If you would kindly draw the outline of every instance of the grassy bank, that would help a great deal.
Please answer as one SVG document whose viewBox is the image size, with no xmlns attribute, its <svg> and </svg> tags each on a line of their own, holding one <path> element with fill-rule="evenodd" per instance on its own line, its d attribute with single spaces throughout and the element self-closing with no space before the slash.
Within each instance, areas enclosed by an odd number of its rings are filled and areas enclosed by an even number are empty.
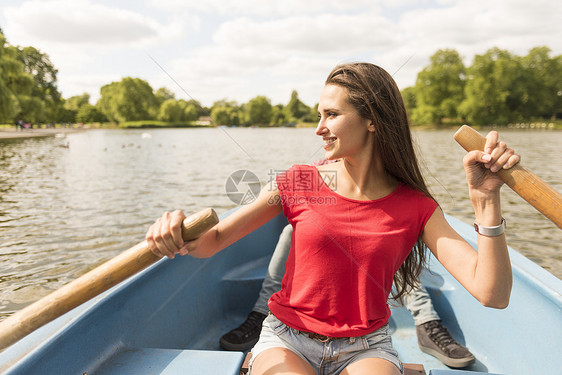
<svg viewBox="0 0 562 375">
<path fill-rule="evenodd" d="M 146 128 L 186 128 L 205 127 L 205 125 L 201 125 L 194 122 L 170 122 L 151 120 L 143 120 L 139 121 L 129 121 L 118 123 L 111 122 L 101 123 L 90 123 L 83 125 L 89 128 L 100 129 L 123 129 Z"/>
<path fill-rule="evenodd" d="M 204 127 L 208 127 L 208 125 L 204 125 L 198 124 L 194 122 L 170 122 L 151 120 L 145 121 L 130 121 L 119 123 L 118 127 L 121 128 L 181 128 Z"/>
<path fill-rule="evenodd" d="M 501 125 L 495 124 L 482 125 L 474 124 L 467 124 L 476 129 L 511 129 L 534 130 L 562 130 L 562 119 L 550 120 L 537 119 L 537 120 L 522 121 L 518 123 L 502 124 Z M 452 120 L 447 119 L 441 124 L 412 124 L 412 128 L 426 130 L 424 129 L 433 130 L 455 128 L 459 127 L 466 123 L 459 120 Z"/>
<path fill-rule="evenodd" d="M 113 129 L 156 128 L 186 128 L 213 127 L 210 125 L 203 125 L 192 122 L 170 122 L 150 120 L 144 121 L 131 121 L 119 123 L 114 123 L 110 122 L 102 123 L 73 124 L 69 127 L 74 128 Z M 477 125 L 469 124 L 476 129 L 510 129 L 533 130 L 562 130 L 562 119 L 558 119 L 553 121 L 533 121 L 504 125 Z M 413 124 L 412 127 L 418 130 L 432 130 L 458 128 L 463 124 L 459 122 L 449 122 L 442 124 L 427 124 L 423 125 Z M 294 127 L 301 128 L 316 128 L 317 122 L 300 122 Z M 0 130 L 15 130 L 15 126 L 11 124 L 0 124 Z M 255 127 L 281 127 L 284 125 L 255 125 Z M 39 127 L 35 124 L 34 129 L 46 129 L 46 124 L 40 124 Z M 56 128 L 67 128 L 57 123 Z"/>
<path fill-rule="evenodd" d="M 487 129 L 491 128 L 506 129 L 544 130 L 562 130 L 562 119 L 550 120 L 536 119 L 517 123 L 502 125 L 493 124 L 489 125 L 483 125 L 467 124 L 477 129 Z M 419 130 L 428 130 L 451 129 L 455 129 L 467 123 L 461 121 L 460 119 L 444 119 L 443 123 L 439 124 L 415 124 L 411 123 L 412 128 Z M 319 124 L 316 122 L 301 122 L 296 125 L 296 127 L 315 127 Z"/>
</svg>

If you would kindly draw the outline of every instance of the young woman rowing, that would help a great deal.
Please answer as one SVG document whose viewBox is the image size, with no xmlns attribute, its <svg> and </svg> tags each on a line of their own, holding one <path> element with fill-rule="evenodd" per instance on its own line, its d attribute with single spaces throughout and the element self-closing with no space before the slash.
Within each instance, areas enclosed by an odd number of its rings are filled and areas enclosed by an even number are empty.
<svg viewBox="0 0 562 375">
<path fill-rule="evenodd" d="M 478 253 L 452 229 L 425 185 L 413 148 L 407 116 L 400 93 L 392 77 L 380 67 L 365 63 L 338 65 L 328 77 L 320 98 L 317 133 L 325 142 L 326 158 L 340 162 L 318 167 L 296 165 L 277 177 L 277 188 L 264 188 L 256 201 L 239 209 L 197 240 L 183 243 L 180 226 L 185 216 L 181 211 L 166 213 L 151 226 L 145 238 L 155 255 L 173 257 L 177 254 L 198 257 L 210 257 L 283 212 L 293 227 L 292 244 L 281 289 L 269 301 L 270 315 L 264 322 L 260 339 L 252 351 L 251 374 L 400 374 L 403 370 L 397 352 L 393 349 L 388 329 L 389 309 L 387 303 L 394 279 L 397 286 L 396 299 L 415 284 L 425 260 L 425 246 L 469 292 L 485 306 L 503 308 L 508 306 L 512 280 L 500 204 L 501 180 L 494 174 L 501 168 L 511 168 L 520 158 L 492 132 L 488 135 L 485 152 L 472 151 L 463 160 L 471 199 L 479 228 Z"/>
</svg>

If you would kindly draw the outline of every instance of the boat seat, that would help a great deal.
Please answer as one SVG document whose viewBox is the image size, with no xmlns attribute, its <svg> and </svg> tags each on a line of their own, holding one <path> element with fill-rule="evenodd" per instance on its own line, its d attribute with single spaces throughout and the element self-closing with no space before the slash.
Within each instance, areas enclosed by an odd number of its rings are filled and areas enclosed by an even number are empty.
<svg viewBox="0 0 562 375">
<path fill-rule="evenodd" d="M 423 364 L 418 364 L 404 363 L 404 375 L 426 375 L 426 374 Z M 240 375 L 246 375 L 249 370 L 248 365 L 252 355 L 251 353 L 248 353 L 245 358 L 240 371 Z"/>
<path fill-rule="evenodd" d="M 165 349 L 135 348 L 128 348 L 121 351 L 105 362 L 95 373 L 106 375 L 141 374 L 174 375 L 182 373 L 191 373 L 201 375 L 239 375 L 239 370 L 245 355 L 241 352 L 214 351 L 208 350 L 187 350 Z"/>
<path fill-rule="evenodd" d="M 239 320 L 244 321 L 251 308 L 255 303 L 259 295 L 264 278 L 267 273 L 270 257 L 269 255 L 254 260 L 233 268 L 222 277 L 221 298 L 221 302 L 223 306 L 223 310 L 228 312 L 231 317 L 235 317 Z"/>
</svg>

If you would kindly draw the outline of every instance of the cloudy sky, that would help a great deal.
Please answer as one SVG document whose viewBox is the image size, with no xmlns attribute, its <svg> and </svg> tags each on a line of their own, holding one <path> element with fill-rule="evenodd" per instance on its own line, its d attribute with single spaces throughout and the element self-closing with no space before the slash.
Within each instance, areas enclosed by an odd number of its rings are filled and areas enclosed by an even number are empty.
<svg viewBox="0 0 562 375">
<path fill-rule="evenodd" d="M 224 97 L 242 103 L 258 95 L 266 95 L 275 104 L 288 102 L 292 89 L 297 90 L 301 99 L 308 105 L 316 104 L 325 77 L 336 63 L 352 61 L 368 61 L 380 65 L 392 74 L 401 88 L 413 85 L 418 72 L 429 63 L 429 57 L 440 48 L 455 48 L 469 66 L 475 54 L 484 54 L 488 48 L 496 46 L 522 56 L 535 46 L 549 46 L 553 55 L 562 54 L 562 8 L 556 0 L 444 0 L 422 1 L 400 0 L 172 0 L 44 0 L 1 0 L 0 5 L 0 26 L 11 44 L 23 46 L 31 45 L 48 54 L 58 70 L 59 87 L 65 98 L 88 91 L 94 101 L 98 99 L 100 86 L 128 76 L 146 79 L 154 89 L 164 86 L 176 92 L 177 98 L 195 98 L 207 106 Z"/>
</svg>

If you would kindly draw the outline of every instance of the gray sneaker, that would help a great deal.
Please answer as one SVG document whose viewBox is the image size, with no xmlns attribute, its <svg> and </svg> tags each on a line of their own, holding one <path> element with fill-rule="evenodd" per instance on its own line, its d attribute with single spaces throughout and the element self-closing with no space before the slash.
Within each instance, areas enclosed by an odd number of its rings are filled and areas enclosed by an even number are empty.
<svg viewBox="0 0 562 375">
<path fill-rule="evenodd" d="M 471 364 L 475 361 L 474 355 L 466 348 L 454 340 L 450 335 L 447 329 L 443 325 L 440 320 L 433 320 L 416 326 L 416 330 L 419 346 L 422 351 L 437 358 L 446 365 L 453 368 L 460 368 L 465 367 Z"/>
</svg>

